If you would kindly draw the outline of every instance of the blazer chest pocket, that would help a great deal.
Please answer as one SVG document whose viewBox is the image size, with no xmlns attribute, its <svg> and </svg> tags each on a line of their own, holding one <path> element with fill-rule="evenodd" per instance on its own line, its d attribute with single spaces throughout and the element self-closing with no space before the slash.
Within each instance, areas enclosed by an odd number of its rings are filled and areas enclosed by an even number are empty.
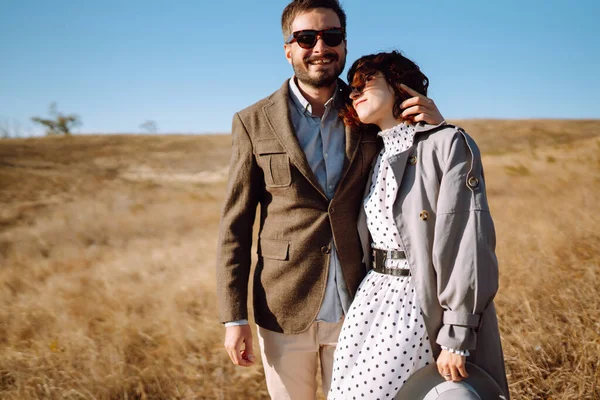
<svg viewBox="0 0 600 400">
<path fill-rule="evenodd" d="M 275 139 L 265 139 L 257 141 L 255 147 L 259 158 L 259 162 L 264 172 L 266 187 L 285 187 L 290 185 L 292 181 L 289 157 L 280 143 Z"/>
<path fill-rule="evenodd" d="M 289 259 L 289 251 L 290 243 L 287 241 L 280 240 L 260 239 L 258 252 L 261 257 L 275 260 L 286 261 Z"/>
</svg>

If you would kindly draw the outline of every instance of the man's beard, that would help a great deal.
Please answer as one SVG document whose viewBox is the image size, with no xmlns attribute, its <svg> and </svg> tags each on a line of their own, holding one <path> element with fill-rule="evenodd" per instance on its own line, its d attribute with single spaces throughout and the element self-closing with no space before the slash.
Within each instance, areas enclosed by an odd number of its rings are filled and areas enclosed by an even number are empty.
<svg viewBox="0 0 600 400">
<path fill-rule="evenodd" d="M 342 72 L 345 66 L 345 56 L 339 64 L 339 59 L 335 54 L 330 54 L 320 58 L 329 58 L 336 67 L 332 70 L 321 70 L 311 75 L 309 73 L 310 64 L 311 58 L 306 58 L 297 62 L 295 60 L 292 64 L 296 78 L 301 82 L 307 85 L 315 88 L 328 87 L 334 84 L 339 76 Z"/>
</svg>

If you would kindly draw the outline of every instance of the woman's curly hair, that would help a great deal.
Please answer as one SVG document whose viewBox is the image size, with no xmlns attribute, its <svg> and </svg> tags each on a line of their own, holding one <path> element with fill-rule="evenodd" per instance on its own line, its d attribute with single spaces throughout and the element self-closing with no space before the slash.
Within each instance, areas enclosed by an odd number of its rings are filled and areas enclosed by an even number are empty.
<svg viewBox="0 0 600 400">
<path fill-rule="evenodd" d="M 393 114 L 396 119 L 400 118 L 402 112 L 401 103 L 412 96 L 401 88 L 400 84 L 405 84 L 426 97 L 429 84 L 429 79 L 425 76 L 414 62 L 407 58 L 397 51 L 391 52 L 383 52 L 364 56 L 355 61 L 349 70 L 347 77 L 347 81 L 351 87 L 361 91 L 369 77 L 373 76 L 379 73 L 383 75 L 387 83 L 394 92 L 395 96 L 395 101 L 393 109 Z M 352 101 L 348 99 L 343 107 L 340 111 L 340 115 L 347 126 L 357 126 L 361 125 L 360 120 L 352 105 Z"/>
</svg>

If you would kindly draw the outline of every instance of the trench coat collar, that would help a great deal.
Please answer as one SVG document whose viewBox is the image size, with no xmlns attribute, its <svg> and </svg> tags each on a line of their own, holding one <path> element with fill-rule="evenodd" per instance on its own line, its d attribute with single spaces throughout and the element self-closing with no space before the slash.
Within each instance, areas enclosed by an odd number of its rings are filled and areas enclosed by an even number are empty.
<svg viewBox="0 0 600 400">
<path fill-rule="evenodd" d="M 432 131 L 443 127 L 447 125 L 446 121 L 442 121 L 441 123 L 435 125 L 429 124 L 422 122 L 418 122 L 415 126 L 415 136 L 418 134 Z"/>
</svg>

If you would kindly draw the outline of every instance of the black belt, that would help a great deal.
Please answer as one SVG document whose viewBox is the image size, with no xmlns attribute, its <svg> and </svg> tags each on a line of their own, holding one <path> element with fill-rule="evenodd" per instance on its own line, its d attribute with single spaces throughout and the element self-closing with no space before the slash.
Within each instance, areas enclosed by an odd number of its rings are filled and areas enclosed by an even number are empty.
<svg viewBox="0 0 600 400">
<path fill-rule="evenodd" d="M 384 250 L 377 249 L 373 249 L 373 254 L 372 267 L 375 272 L 396 276 L 410 276 L 410 269 L 402 268 L 390 268 L 385 266 L 386 259 L 406 259 L 406 255 L 404 251 Z"/>
</svg>

